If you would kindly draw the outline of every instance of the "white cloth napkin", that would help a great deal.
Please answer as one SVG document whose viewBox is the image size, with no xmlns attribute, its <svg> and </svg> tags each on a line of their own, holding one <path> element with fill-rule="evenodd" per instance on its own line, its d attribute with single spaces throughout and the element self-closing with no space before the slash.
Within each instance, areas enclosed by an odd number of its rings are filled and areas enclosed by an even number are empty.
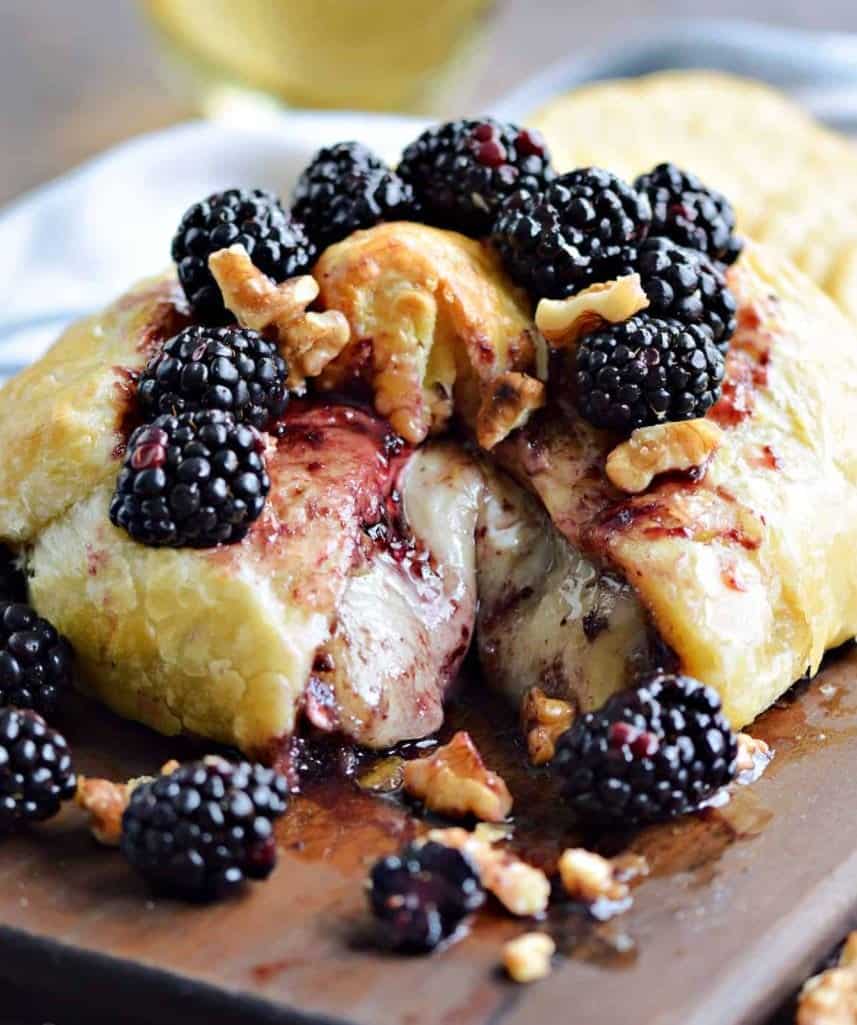
<svg viewBox="0 0 857 1025">
<path fill-rule="evenodd" d="M 0 214 L 0 381 L 44 352 L 66 323 L 111 301 L 138 279 L 157 272 L 170 264 L 170 241 L 183 212 L 192 203 L 214 191 L 233 186 L 272 188 L 287 200 L 296 177 L 319 146 L 342 140 L 359 139 L 391 161 L 425 124 L 412 118 L 364 114 L 296 112 L 270 115 L 252 127 L 226 122 L 193 122 L 132 140 L 111 150 L 57 180 L 22 197 Z"/>
</svg>

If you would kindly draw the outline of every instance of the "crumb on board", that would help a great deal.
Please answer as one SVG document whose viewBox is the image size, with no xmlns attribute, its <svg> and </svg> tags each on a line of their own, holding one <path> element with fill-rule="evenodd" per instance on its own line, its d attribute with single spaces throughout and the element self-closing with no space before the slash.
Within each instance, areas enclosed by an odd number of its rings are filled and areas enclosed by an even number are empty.
<svg viewBox="0 0 857 1025">
<path fill-rule="evenodd" d="M 504 944 L 502 954 L 503 965 L 508 975 L 513 981 L 523 984 L 541 980 L 550 975 L 552 958 L 556 950 L 555 942 L 548 934 L 537 932 L 528 932 Z"/>
</svg>

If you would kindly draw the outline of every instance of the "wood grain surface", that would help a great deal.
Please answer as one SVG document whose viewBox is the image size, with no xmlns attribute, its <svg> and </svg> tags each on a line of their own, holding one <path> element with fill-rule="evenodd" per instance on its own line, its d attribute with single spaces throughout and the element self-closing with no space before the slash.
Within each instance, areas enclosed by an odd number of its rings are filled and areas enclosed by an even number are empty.
<svg viewBox="0 0 857 1025">
<path fill-rule="evenodd" d="M 130 136 L 155 129 L 193 115 L 189 102 L 162 63 L 159 51 L 133 0 L 86 0 L 83 4 L 61 0 L 0 0 L 0 203 L 64 171 L 86 157 Z M 609 5 L 589 0 L 499 0 L 494 25 L 481 53 L 481 72 L 474 87 L 453 98 L 451 113 L 486 110 L 494 100 L 557 58 L 620 43 L 636 34 L 653 31 L 657 19 L 708 17 L 744 17 L 784 25 L 857 32 L 857 5 L 851 0 L 815 0 L 811 3 L 777 0 L 720 0 L 715 7 L 700 0 L 614 0 Z M 424 10 L 423 0 L 401 0 L 414 5 L 415 15 Z"/>
<path fill-rule="evenodd" d="M 249 888 L 241 898 L 212 906 L 190 906 L 152 896 L 116 852 L 94 845 L 74 808 L 42 827 L 6 840 L 0 848 L 0 979 L 38 992 L 41 1013 L 61 1025 L 70 1013 L 89 1023 L 104 1021 L 179 1023 L 331 1022 L 388 1025 L 747 1025 L 763 1021 L 846 929 L 857 904 L 857 651 L 851 648 L 764 716 L 753 731 L 774 745 L 777 758 L 759 783 L 738 790 L 729 805 L 686 820 L 607 841 L 609 849 L 629 847 L 647 856 L 653 875 L 636 888 L 634 909 L 606 924 L 593 923 L 580 909 L 565 906 L 544 924 L 556 937 L 562 955 L 553 976 L 534 987 L 517 988 L 497 971 L 501 943 L 525 927 L 493 908 L 461 943 L 428 959 L 395 957 L 374 948 L 362 886 L 368 864 L 378 855 L 395 849 L 415 830 L 411 810 L 398 800 L 366 795 L 347 779 L 311 784 L 295 802 L 279 830 L 280 864 L 269 882 Z M 527 769 L 511 716 L 474 682 L 453 714 L 454 725 L 470 729 L 492 766 L 504 773 L 517 799 L 514 845 L 550 870 L 560 850 L 575 838 L 548 771 Z M 80 700 L 63 724 L 84 771 L 120 778 L 151 770 L 168 756 L 189 754 L 188 744 L 165 740 Z"/>
</svg>

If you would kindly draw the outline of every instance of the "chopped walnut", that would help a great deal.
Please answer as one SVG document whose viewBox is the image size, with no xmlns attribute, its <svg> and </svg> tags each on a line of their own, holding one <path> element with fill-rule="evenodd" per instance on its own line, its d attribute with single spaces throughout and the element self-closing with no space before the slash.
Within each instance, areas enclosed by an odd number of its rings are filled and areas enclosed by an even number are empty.
<svg viewBox="0 0 857 1025">
<path fill-rule="evenodd" d="M 344 350 L 350 338 L 350 330 L 347 319 L 340 311 L 307 312 L 307 308 L 319 295 L 319 287 L 314 278 L 308 275 L 291 278 L 277 285 L 254 265 L 243 246 L 236 245 L 213 253 L 209 258 L 209 267 L 222 293 L 225 305 L 236 317 L 242 326 L 261 332 L 274 331 L 279 347 L 289 367 L 288 386 L 294 390 L 302 390 L 308 378 L 317 377 L 330 362 Z"/>
<path fill-rule="evenodd" d="M 590 903 L 603 899 L 611 901 L 622 901 L 628 897 L 629 891 L 627 883 L 620 880 L 612 862 L 598 854 L 582 848 L 575 848 L 564 851 L 559 860 L 558 867 L 563 887 L 572 898 Z"/>
<path fill-rule="evenodd" d="M 132 779 L 125 783 L 117 783 L 104 779 L 79 776 L 74 802 L 90 816 L 90 830 L 97 841 L 108 846 L 118 846 L 120 841 L 122 816 L 128 804 L 132 791 L 141 783 L 150 781 L 153 777 L 144 776 Z M 178 766 L 178 762 L 171 760 L 164 764 L 160 771 L 161 775 L 172 773 Z"/>
<path fill-rule="evenodd" d="M 437 749 L 428 757 L 407 762 L 404 769 L 404 785 L 407 792 L 420 800 L 432 811 L 451 816 L 464 816 L 471 814 L 482 820 L 492 822 L 502 821 L 508 814 L 512 805 L 512 798 L 503 779 L 486 768 L 477 748 L 467 732 L 459 731 L 448 744 Z"/>
<path fill-rule="evenodd" d="M 853 1025 L 857 1020 L 857 931 L 848 937 L 837 966 L 809 979 L 804 985 L 798 999 L 796 1025 Z"/>
<path fill-rule="evenodd" d="M 627 493 L 636 494 L 645 491 L 657 475 L 674 471 L 685 471 L 704 467 L 708 460 L 719 448 L 723 439 L 723 432 L 713 421 L 699 418 L 690 421 L 669 422 L 635 430 L 629 439 L 612 450 L 608 456 L 606 467 L 607 477 L 614 486 Z"/>
<path fill-rule="evenodd" d="M 769 745 L 765 741 L 742 732 L 737 735 L 738 755 L 737 753 L 736 769 L 739 774 L 756 772 L 770 761 L 773 756 Z"/>
<path fill-rule="evenodd" d="M 551 960 L 556 951 L 556 945 L 551 937 L 544 933 L 530 932 L 504 943 L 502 957 L 504 967 L 510 978 L 517 983 L 528 983 L 542 979 L 548 976 L 551 970 Z"/>
<path fill-rule="evenodd" d="M 477 441 L 483 449 L 490 450 L 502 441 L 512 432 L 526 423 L 532 412 L 542 407 L 545 401 L 545 385 L 535 378 L 523 373 L 509 371 L 502 374 L 488 385 L 477 415 L 476 426 Z"/>
<path fill-rule="evenodd" d="M 649 306 L 649 301 L 642 287 L 639 274 L 632 274 L 604 283 L 597 283 L 569 298 L 561 300 L 543 299 L 538 303 L 535 319 L 537 327 L 552 346 L 559 348 L 570 348 L 584 335 L 599 329 L 606 323 L 620 323 Z"/>
<path fill-rule="evenodd" d="M 574 716 L 574 708 L 570 703 L 560 699 L 550 698 L 538 687 L 532 687 L 525 695 L 521 705 L 521 722 L 531 762 L 535 765 L 544 765 L 555 756 L 555 745 L 560 736 L 571 726 Z"/>
<path fill-rule="evenodd" d="M 550 883 L 544 872 L 522 861 L 510 852 L 494 847 L 492 843 L 460 828 L 431 830 L 428 839 L 459 849 L 468 856 L 476 868 L 483 886 L 490 892 L 515 916 L 529 917 L 543 913 L 547 909 L 550 893 Z"/>
</svg>

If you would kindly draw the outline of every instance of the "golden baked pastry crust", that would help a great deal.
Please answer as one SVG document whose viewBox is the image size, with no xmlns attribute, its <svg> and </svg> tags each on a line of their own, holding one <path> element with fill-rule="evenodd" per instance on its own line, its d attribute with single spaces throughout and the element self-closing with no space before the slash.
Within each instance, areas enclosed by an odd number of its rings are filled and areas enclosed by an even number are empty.
<svg viewBox="0 0 857 1025">
<path fill-rule="evenodd" d="M 852 425 L 857 395 L 857 344 L 852 329 L 832 303 L 787 261 L 752 243 L 729 275 L 740 305 L 739 327 L 730 351 L 724 397 L 709 415 L 724 431 L 702 480 L 657 480 L 639 496 L 624 497 L 605 480 L 603 469 L 614 439 L 575 420 L 571 428 L 559 418 L 533 425 L 499 447 L 499 460 L 541 497 L 555 525 L 590 570 L 599 565 L 618 571 L 630 584 L 684 671 L 718 688 L 735 727 L 750 721 L 804 674 L 816 672 L 825 651 L 857 635 L 857 580 L 853 557 L 857 546 L 857 438 Z M 576 688 L 584 704 L 605 696 L 579 656 L 563 669 L 566 687 Z M 641 625 L 625 632 L 625 645 L 643 637 Z M 580 631 L 580 609 L 569 613 L 572 628 Z M 573 679 L 575 665 L 590 690 Z M 510 624 L 499 621 L 494 628 L 501 636 Z M 541 598 L 537 587 L 528 602 Z"/>
<path fill-rule="evenodd" d="M 19 543 L 30 541 L 41 528 L 115 472 L 127 432 L 126 418 L 131 410 L 133 381 L 155 346 L 187 324 L 183 298 L 173 277 L 162 277 L 143 282 L 101 313 L 72 325 L 40 360 L 9 381 L 3 389 L 0 407 L 0 447 L 5 454 L 0 464 L 0 538 Z"/>
</svg>

